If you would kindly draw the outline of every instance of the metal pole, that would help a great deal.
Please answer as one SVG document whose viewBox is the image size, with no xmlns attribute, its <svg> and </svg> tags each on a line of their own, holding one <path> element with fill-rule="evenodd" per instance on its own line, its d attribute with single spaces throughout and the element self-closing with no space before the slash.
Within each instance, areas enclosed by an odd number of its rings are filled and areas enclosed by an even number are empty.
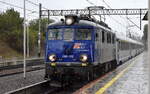
<svg viewBox="0 0 150 94">
<path fill-rule="evenodd" d="M 49 9 L 48 12 L 48 25 L 50 21 L 50 15 L 49 17 L 50 13 L 49 15 Z"/>
<path fill-rule="evenodd" d="M 89 7 L 87 8 L 89 12 L 88 16 L 91 18 L 91 11 Z"/>
<path fill-rule="evenodd" d="M 141 12 L 141 8 L 140 10 L 140 31 L 141 29 L 142 23 Z"/>
<path fill-rule="evenodd" d="M 38 55 L 40 58 L 41 54 L 41 9 L 42 5 L 40 3 L 39 6 L 39 26 L 38 39 Z"/>
<path fill-rule="evenodd" d="M 128 36 L 129 32 L 128 33 L 129 28 L 128 17 L 126 14 L 126 20 L 127 18 L 126 22 L 127 20 L 126 24 L 127 22 L 126 27 L 126 37 L 130 37 Z"/>
<path fill-rule="evenodd" d="M 30 52 L 29 41 L 29 26 L 27 24 L 27 57 L 29 57 L 29 52 L 30 54 L 29 50 Z"/>
<path fill-rule="evenodd" d="M 24 61 L 23 64 L 24 62 L 24 67 L 23 71 L 24 71 L 23 77 L 26 78 L 26 4 L 25 6 L 26 1 L 24 0 L 24 36 L 23 47 L 24 51 L 23 49 L 24 57 Z"/>
<path fill-rule="evenodd" d="M 149 65 L 149 69 L 150 67 L 150 0 L 148 0 L 148 16 L 147 14 L 148 18 L 148 38 L 147 36 L 148 40 L 147 38 L 148 42 L 147 40 L 148 44 L 147 42 L 148 46 L 148 57 L 147 61 Z M 149 94 L 150 94 L 150 72 L 149 73 Z M 150 71 L 150 69 L 148 70 Z"/>
</svg>

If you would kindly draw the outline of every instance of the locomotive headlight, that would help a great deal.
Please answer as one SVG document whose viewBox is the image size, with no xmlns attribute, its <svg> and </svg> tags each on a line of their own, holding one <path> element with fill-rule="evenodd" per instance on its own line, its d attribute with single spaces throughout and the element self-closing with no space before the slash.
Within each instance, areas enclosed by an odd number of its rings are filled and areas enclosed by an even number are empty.
<svg viewBox="0 0 150 94">
<path fill-rule="evenodd" d="M 56 61 L 56 55 L 55 54 L 51 54 L 49 57 L 49 60 L 53 62 Z"/>
<path fill-rule="evenodd" d="M 70 25 L 74 23 L 74 19 L 72 17 L 68 17 L 67 19 L 66 17 L 65 23 L 68 25 Z"/>
<path fill-rule="evenodd" d="M 84 54 L 80 56 L 80 61 L 82 62 L 86 62 L 88 60 L 88 56 L 85 54 Z"/>
</svg>

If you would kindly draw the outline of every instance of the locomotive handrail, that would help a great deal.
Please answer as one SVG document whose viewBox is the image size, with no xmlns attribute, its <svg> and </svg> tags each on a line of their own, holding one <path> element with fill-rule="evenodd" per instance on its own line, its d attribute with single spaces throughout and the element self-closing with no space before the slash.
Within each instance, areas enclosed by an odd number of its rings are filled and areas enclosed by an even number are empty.
<svg viewBox="0 0 150 94">
<path fill-rule="evenodd" d="M 92 51 L 93 53 L 92 46 L 92 45 L 90 45 L 91 53 L 91 58 L 93 62 L 93 54 Z"/>
</svg>

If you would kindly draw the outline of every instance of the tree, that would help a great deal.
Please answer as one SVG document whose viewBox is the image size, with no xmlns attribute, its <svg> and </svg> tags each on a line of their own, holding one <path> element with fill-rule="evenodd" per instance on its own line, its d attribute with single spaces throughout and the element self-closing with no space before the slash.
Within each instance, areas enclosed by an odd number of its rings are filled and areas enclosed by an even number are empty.
<svg viewBox="0 0 150 94">
<path fill-rule="evenodd" d="M 0 30 L 1 34 L 0 36 L 1 40 L 5 41 L 5 42 L 13 48 L 17 50 L 18 51 L 22 51 L 22 47 L 23 43 L 22 45 L 23 35 L 22 37 L 23 31 L 22 33 L 23 29 L 23 18 L 20 17 L 20 13 L 16 11 L 13 9 L 8 9 L 8 11 L 7 9 L 5 13 L 4 11 L 1 15 L 0 13 Z"/>
<path fill-rule="evenodd" d="M 16 11 L 13 9 L 8 9 L 10 10 L 6 10 L 6 12 L 2 13 L 0 16 L 0 30 L 2 34 L 3 32 L 8 33 L 13 32 L 13 30 L 22 30 L 23 29 L 22 24 L 23 24 L 23 20 L 20 16 L 20 13 Z"/>
<path fill-rule="evenodd" d="M 30 20 L 29 27 L 30 32 L 36 32 L 38 35 L 39 27 L 39 19 L 35 19 L 31 21 Z M 47 18 L 43 18 L 42 20 L 41 18 L 41 37 L 43 41 L 45 38 L 45 31 L 46 33 L 48 23 L 48 19 Z M 50 20 L 49 23 L 55 22 L 54 21 L 54 20 Z M 37 36 L 36 35 L 36 37 L 37 37 Z"/>
<path fill-rule="evenodd" d="M 4 41 L 6 43 L 12 48 L 19 52 L 23 52 L 23 21 L 24 19 L 20 17 L 20 13 L 16 11 L 13 9 L 9 9 L 4 12 L 0 14 L 0 32 L 1 32 L 0 36 L 0 40 Z M 36 19 L 29 22 L 29 28 L 30 36 L 29 34 L 30 51 L 31 51 L 35 49 L 36 49 L 38 42 L 37 44 L 38 40 L 38 36 L 39 24 L 39 19 Z M 42 45 L 44 45 L 45 34 L 47 23 L 48 23 L 48 19 L 47 18 L 43 18 L 42 20 L 41 18 L 41 31 Z M 52 20 L 50 20 L 50 23 L 54 21 Z"/>
<path fill-rule="evenodd" d="M 38 52 L 34 50 L 38 49 L 37 48 L 38 40 L 37 42 L 38 38 L 39 24 L 39 19 L 35 19 L 29 22 L 29 24 L 30 39 L 30 50 L 35 51 L 33 52 Z M 48 24 L 48 20 L 47 18 L 43 18 L 42 20 L 41 18 L 41 49 L 43 53 L 44 48 L 45 34 L 46 29 Z M 49 23 L 51 23 L 55 21 L 51 20 L 50 19 Z"/>
</svg>

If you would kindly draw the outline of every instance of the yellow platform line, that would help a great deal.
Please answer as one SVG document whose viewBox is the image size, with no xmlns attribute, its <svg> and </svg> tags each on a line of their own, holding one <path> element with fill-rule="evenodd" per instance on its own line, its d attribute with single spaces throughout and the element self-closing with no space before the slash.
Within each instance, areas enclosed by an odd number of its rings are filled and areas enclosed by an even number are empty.
<svg viewBox="0 0 150 94">
<path fill-rule="evenodd" d="M 96 94 L 103 94 L 109 87 L 113 85 L 113 83 L 117 81 L 121 76 L 123 76 L 124 73 L 130 68 L 132 67 L 130 66 L 133 66 L 135 62 L 136 61 L 131 61 L 134 63 L 132 63 L 126 68 L 122 71 L 110 81 L 97 91 Z"/>
</svg>

